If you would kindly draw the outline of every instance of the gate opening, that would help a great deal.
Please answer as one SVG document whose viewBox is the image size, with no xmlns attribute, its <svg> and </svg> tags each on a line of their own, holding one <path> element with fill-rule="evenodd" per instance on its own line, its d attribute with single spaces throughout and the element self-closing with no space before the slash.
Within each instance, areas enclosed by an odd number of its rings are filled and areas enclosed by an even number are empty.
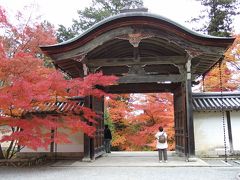
<svg viewBox="0 0 240 180">
<path fill-rule="evenodd" d="M 156 150 L 156 140 L 154 136 L 158 131 L 159 126 L 163 126 L 164 130 L 168 135 L 168 151 L 175 151 L 175 140 L 174 117 L 174 108 L 173 93 L 133 93 L 131 94 L 118 94 L 111 97 L 105 97 L 105 101 L 104 124 L 109 125 L 113 136 L 112 143 L 112 151 L 152 151 Z"/>
</svg>

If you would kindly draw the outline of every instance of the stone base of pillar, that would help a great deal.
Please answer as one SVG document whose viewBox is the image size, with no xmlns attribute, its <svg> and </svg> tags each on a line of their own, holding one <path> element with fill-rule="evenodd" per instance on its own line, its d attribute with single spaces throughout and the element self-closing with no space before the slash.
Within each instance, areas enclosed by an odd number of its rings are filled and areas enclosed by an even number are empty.
<svg viewBox="0 0 240 180">
<path fill-rule="evenodd" d="M 199 159 L 194 156 L 191 157 L 189 157 L 185 160 L 188 162 L 197 162 L 197 159 Z"/>
<path fill-rule="evenodd" d="M 82 162 L 92 162 L 92 159 L 88 157 L 84 157 L 82 160 Z"/>
</svg>

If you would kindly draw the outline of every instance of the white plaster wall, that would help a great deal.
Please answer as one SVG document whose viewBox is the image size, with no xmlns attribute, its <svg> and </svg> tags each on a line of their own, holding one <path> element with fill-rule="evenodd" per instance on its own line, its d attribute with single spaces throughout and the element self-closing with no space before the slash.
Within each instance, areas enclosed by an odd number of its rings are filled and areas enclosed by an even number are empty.
<svg viewBox="0 0 240 180">
<path fill-rule="evenodd" d="M 78 134 L 71 135 L 71 138 L 70 139 L 72 143 L 70 144 L 58 144 L 57 147 L 57 152 L 84 152 L 84 134 L 81 132 L 76 133 Z"/>
<path fill-rule="evenodd" d="M 1 140 L 2 136 L 6 135 L 10 135 L 10 131 L 9 133 L 6 133 L 6 130 L 10 130 L 10 127 L 8 126 L 0 126 L 0 138 Z M 10 142 L 4 142 L 2 143 L 1 144 L 2 149 L 3 148 L 7 148 L 9 146 Z"/>
<path fill-rule="evenodd" d="M 224 153 L 224 144 L 223 127 L 222 116 L 221 112 L 194 112 L 193 117 L 194 115 L 194 127 L 195 143 L 195 147 L 196 155 L 207 156 L 215 155 L 219 155 Z M 226 133 L 227 147 L 229 147 L 227 124 L 226 116 L 225 119 L 226 129 L 225 127 Z"/>
<path fill-rule="evenodd" d="M 50 152 L 50 147 L 49 145 L 47 149 L 43 148 L 39 148 L 36 150 L 31 149 L 26 147 L 21 150 L 21 152 Z"/>
<path fill-rule="evenodd" d="M 57 149 L 54 148 L 54 153 L 55 151 L 58 152 L 84 152 L 84 134 L 81 132 L 79 132 L 73 135 L 69 135 L 71 136 L 70 141 L 71 139 L 71 143 L 69 144 L 57 144 L 56 148 Z M 50 152 L 50 145 L 47 149 L 43 148 L 38 148 L 36 151 L 31 149 L 27 148 L 22 149 L 21 152 Z"/>
<path fill-rule="evenodd" d="M 233 150 L 236 151 L 240 151 L 240 111 L 235 111 L 230 113 L 231 121 L 232 132 L 233 146 Z"/>
</svg>

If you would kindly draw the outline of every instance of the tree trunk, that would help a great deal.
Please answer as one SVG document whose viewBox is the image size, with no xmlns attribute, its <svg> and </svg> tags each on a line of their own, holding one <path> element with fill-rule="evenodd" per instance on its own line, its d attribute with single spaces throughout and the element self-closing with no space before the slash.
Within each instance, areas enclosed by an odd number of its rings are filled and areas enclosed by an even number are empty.
<svg viewBox="0 0 240 180">
<path fill-rule="evenodd" d="M 4 157 L 1 145 L 0 143 L 0 159 L 4 159 Z"/>
</svg>

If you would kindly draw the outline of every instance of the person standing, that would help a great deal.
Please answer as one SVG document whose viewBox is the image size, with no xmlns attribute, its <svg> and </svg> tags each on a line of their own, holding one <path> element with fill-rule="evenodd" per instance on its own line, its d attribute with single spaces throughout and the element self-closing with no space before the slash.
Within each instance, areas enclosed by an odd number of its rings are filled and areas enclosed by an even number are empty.
<svg viewBox="0 0 240 180">
<path fill-rule="evenodd" d="M 167 162 L 167 150 L 168 146 L 167 141 L 167 133 L 163 131 L 163 126 L 162 128 L 160 125 L 159 130 L 155 135 L 156 139 L 157 139 L 157 143 L 156 148 L 158 149 L 159 161 L 160 162 L 162 162 L 162 155 L 164 159 L 164 162 Z"/>
<path fill-rule="evenodd" d="M 106 153 L 111 153 L 111 145 L 112 135 L 110 130 L 108 126 L 109 125 L 105 125 L 104 134 L 104 144 Z"/>
</svg>

